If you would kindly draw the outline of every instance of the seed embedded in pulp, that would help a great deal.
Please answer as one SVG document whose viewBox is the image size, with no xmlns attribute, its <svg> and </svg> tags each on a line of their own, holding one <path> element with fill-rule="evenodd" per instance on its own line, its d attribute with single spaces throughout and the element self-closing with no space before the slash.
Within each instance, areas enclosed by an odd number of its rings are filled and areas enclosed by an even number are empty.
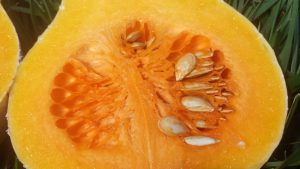
<svg viewBox="0 0 300 169">
<path fill-rule="evenodd" d="M 204 146 L 218 143 L 219 142 L 221 141 L 219 140 L 211 137 L 203 136 L 188 136 L 190 137 L 185 137 L 184 139 L 185 143 L 190 145 L 197 146 Z"/>
<path fill-rule="evenodd" d="M 204 83 L 196 82 L 192 82 L 190 83 L 184 83 L 183 86 L 182 90 L 204 90 L 214 88 L 208 84 Z"/>
<path fill-rule="evenodd" d="M 181 80 L 195 68 L 196 63 L 196 59 L 194 55 L 190 53 L 189 53 L 185 55 L 178 60 L 175 66 L 176 71 L 175 73 L 176 81 L 180 81 Z"/>
<path fill-rule="evenodd" d="M 159 124 L 158 124 L 161 131 L 167 135 L 173 136 L 176 135 L 181 135 L 187 132 L 187 130 L 186 128 L 178 118 L 174 116 L 166 116 L 159 120 Z"/>
<path fill-rule="evenodd" d="M 214 107 L 206 100 L 200 97 L 196 96 L 184 96 L 181 100 L 182 105 L 187 109 L 191 111 L 198 112 L 212 112 L 214 111 Z"/>
</svg>

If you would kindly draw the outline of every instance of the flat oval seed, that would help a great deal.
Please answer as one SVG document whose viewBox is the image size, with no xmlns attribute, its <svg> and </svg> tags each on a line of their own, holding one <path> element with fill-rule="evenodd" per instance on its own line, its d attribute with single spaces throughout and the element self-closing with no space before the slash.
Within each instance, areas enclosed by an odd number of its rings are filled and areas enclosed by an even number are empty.
<svg viewBox="0 0 300 169">
<path fill-rule="evenodd" d="M 207 66 L 211 66 L 215 63 L 212 61 L 206 61 L 202 63 L 201 66 L 206 67 Z"/>
<path fill-rule="evenodd" d="M 194 96 L 186 96 L 181 99 L 181 101 L 182 105 L 187 109 L 191 111 L 198 112 L 212 112 L 214 111 L 214 107 L 206 100 L 200 97 Z"/>
<path fill-rule="evenodd" d="M 195 56 L 199 59 L 204 58 L 208 58 L 213 56 L 213 52 L 211 51 L 199 51 L 195 53 Z"/>
<path fill-rule="evenodd" d="M 171 136 L 179 135 L 183 134 L 187 132 L 187 130 L 186 128 L 178 118 L 174 116 L 166 116 L 159 120 L 159 121 L 158 125 L 160 130 L 165 134 Z"/>
<path fill-rule="evenodd" d="M 215 81 L 220 80 L 220 77 L 218 76 L 212 76 L 209 81 Z"/>
<path fill-rule="evenodd" d="M 185 143 L 190 145 L 197 146 L 204 146 L 218 143 L 219 142 L 221 141 L 219 140 L 211 137 L 203 136 L 188 136 L 190 137 L 185 137 L 184 140 Z"/>
<path fill-rule="evenodd" d="M 192 72 L 187 75 L 187 78 L 191 78 L 196 77 L 209 73 L 213 71 L 213 68 L 209 67 L 202 67 L 200 68 L 194 69 Z"/>
<path fill-rule="evenodd" d="M 229 113 L 233 112 L 233 110 L 228 108 L 223 108 L 219 111 L 222 113 Z"/>
<path fill-rule="evenodd" d="M 181 80 L 195 68 L 196 64 L 196 58 L 193 54 L 189 53 L 185 55 L 178 60 L 175 66 L 175 73 L 176 81 L 180 81 Z"/>
<path fill-rule="evenodd" d="M 223 95 L 221 96 L 232 96 L 234 95 L 230 92 L 226 92 L 228 91 L 220 93 Z"/>
<path fill-rule="evenodd" d="M 131 47 L 137 49 L 144 48 L 145 46 L 145 44 L 141 42 L 135 42 L 131 44 Z"/>
<path fill-rule="evenodd" d="M 147 48 L 151 46 L 155 40 L 157 38 L 153 37 L 146 42 L 146 46 Z"/>
<path fill-rule="evenodd" d="M 136 41 L 137 39 L 141 37 L 141 32 L 140 31 L 136 31 L 131 33 L 126 37 L 126 41 L 131 43 Z"/>
<path fill-rule="evenodd" d="M 218 66 L 213 69 L 217 71 L 224 69 L 225 67 L 222 65 L 220 66 Z"/>
<path fill-rule="evenodd" d="M 198 120 L 197 122 L 196 120 L 196 125 L 195 123 L 196 127 L 201 128 L 207 128 L 207 125 L 205 121 L 203 120 Z"/>
<path fill-rule="evenodd" d="M 219 92 L 218 90 L 210 90 L 206 91 L 206 94 L 215 94 Z"/>
<path fill-rule="evenodd" d="M 229 100 L 225 97 L 223 96 L 214 96 L 215 99 L 225 101 L 225 102 Z"/>
<path fill-rule="evenodd" d="M 212 89 L 212 86 L 209 85 L 205 83 L 193 82 L 189 82 L 191 83 L 184 83 L 183 86 L 182 90 L 201 90 Z"/>
<path fill-rule="evenodd" d="M 226 82 L 222 82 L 218 83 L 218 85 L 219 87 L 226 86 Z"/>
</svg>

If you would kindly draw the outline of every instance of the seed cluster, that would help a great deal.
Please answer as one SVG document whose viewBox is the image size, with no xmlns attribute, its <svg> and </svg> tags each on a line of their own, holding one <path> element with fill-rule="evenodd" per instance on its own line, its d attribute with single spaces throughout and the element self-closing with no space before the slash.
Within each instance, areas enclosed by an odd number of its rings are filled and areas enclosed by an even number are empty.
<svg viewBox="0 0 300 169">
<path fill-rule="evenodd" d="M 175 62 L 174 67 L 174 78 L 175 84 L 180 84 L 178 88 L 177 88 L 179 103 L 183 110 L 174 112 L 168 112 L 159 120 L 159 127 L 161 131 L 167 135 L 175 135 L 183 137 L 183 141 L 188 144 L 196 146 L 212 145 L 221 141 L 205 132 L 208 130 L 213 130 L 218 128 L 220 121 L 223 121 L 227 119 L 226 115 L 234 111 L 234 110 L 230 104 L 230 98 L 234 96 L 234 93 L 230 91 L 230 86 L 228 86 L 230 73 L 229 69 L 223 64 L 223 55 L 221 51 L 213 50 L 208 39 L 200 35 L 190 35 L 186 32 L 182 32 L 174 42 L 170 49 L 168 60 Z"/>
</svg>

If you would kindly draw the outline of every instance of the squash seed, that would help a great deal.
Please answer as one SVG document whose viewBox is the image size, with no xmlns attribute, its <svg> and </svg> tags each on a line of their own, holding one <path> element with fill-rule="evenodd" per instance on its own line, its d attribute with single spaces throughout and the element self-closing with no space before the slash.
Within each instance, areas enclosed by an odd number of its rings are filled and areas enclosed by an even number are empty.
<svg viewBox="0 0 300 169">
<path fill-rule="evenodd" d="M 219 87 L 226 86 L 226 82 L 219 82 L 218 85 Z"/>
<path fill-rule="evenodd" d="M 140 49 L 145 47 L 145 44 L 141 42 L 135 42 L 131 44 L 131 47 L 136 49 Z"/>
<path fill-rule="evenodd" d="M 176 71 L 175 73 L 176 81 L 180 81 L 181 80 L 195 68 L 196 64 L 196 58 L 193 54 L 189 53 L 187 53 L 187 54 L 180 58 L 177 62 L 175 66 Z"/>
<path fill-rule="evenodd" d="M 183 86 L 182 90 L 189 90 L 187 91 L 192 90 L 201 90 L 212 89 L 212 86 L 208 85 L 210 84 L 196 82 L 192 82 L 190 83 L 184 83 Z"/>
<path fill-rule="evenodd" d="M 214 89 L 213 90 L 209 90 L 204 93 L 208 94 L 215 94 L 219 92 L 218 90 Z"/>
<path fill-rule="evenodd" d="M 213 69 L 217 71 L 224 69 L 225 67 L 222 65 L 220 66 L 218 66 Z"/>
<path fill-rule="evenodd" d="M 199 121 L 196 121 L 195 125 L 197 128 L 204 129 L 213 129 L 217 127 L 215 126 L 208 126 L 206 122 L 207 121 L 201 120 L 197 120 Z"/>
<path fill-rule="evenodd" d="M 225 91 L 220 94 L 223 96 L 233 96 L 233 93 L 226 91 L 225 93 Z"/>
<path fill-rule="evenodd" d="M 165 134 L 171 136 L 180 135 L 186 133 L 187 131 L 186 127 L 183 124 L 177 117 L 170 115 L 172 116 L 167 116 L 160 119 L 158 125 L 160 130 Z"/>
<path fill-rule="evenodd" d="M 182 105 L 187 109 L 191 111 L 198 112 L 212 112 L 214 111 L 214 107 L 206 100 L 200 97 L 196 96 L 186 96 L 181 99 L 181 101 Z"/>
<path fill-rule="evenodd" d="M 208 80 L 211 81 L 215 81 L 220 80 L 220 77 L 218 76 L 213 76 Z"/>
<path fill-rule="evenodd" d="M 202 63 L 201 66 L 205 67 L 210 66 L 211 66 L 215 63 L 212 61 L 206 61 Z"/>
<path fill-rule="evenodd" d="M 233 112 L 233 110 L 228 108 L 221 108 L 219 111 L 222 113 L 229 113 Z"/>
<path fill-rule="evenodd" d="M 215 99 L 218 100 L 226 101 L 227 103 L 228 99 L 226 97 L 222 96 L 214 96 Z"/>
<path fill-rule="evenodd" d="M 188 136 L 190 137 L 185 137 L 184 140 L 185 143 L 190 145 L 197 146 L 204 146 L 218 143 L 219 142 L 221 141 L 219 140 L 211 137 L 203 136 Z"/>
<path fill-rule="evenodd" d="M 187 78 L 192 78 L 196 77 L 209 73 L 213 71 L 213 68 L 209 67 L 200 67 L 202 68 L 197 68 L 190 72 L 187 76 Z"/>
<path fill-rule="evenodd" d="M 195 53 L 195 56 L 199 59 L 212 57 L 213 56 L 213 52 L 211 51 L 199 51 Z"/>
<path fill-rule="evenodd" d="M 126 37 L 126 41 L 130 43 L 132 43 L 136 41 L 137 39 L 141 37 L 141 32 L 139 31 L 135 31 L 131 33 Z"/>
<path fill-rule="evenodd" d="M 153 37 L 146 42 L 146 46 L 147 48 L 151 46 L 155 40 L 157 38 Z"/>
</svg>

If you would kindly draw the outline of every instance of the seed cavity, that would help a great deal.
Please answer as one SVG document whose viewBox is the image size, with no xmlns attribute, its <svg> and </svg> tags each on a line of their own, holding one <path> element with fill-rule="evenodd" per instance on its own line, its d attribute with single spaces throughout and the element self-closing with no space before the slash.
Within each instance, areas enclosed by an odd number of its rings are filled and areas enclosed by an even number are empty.
<svg viewBox="0 0 300 169">
<path fill-rule="evenodd" d="M 185 126 L 183 124 L 177 117 L 173 116 L 166 116 L 159 120 L 159 124 L 158 125 L 160 130 L 165 134 L 171 136 L 181 135 L 187 132 L 187 130 Z"/>
<path fill-rule="evenodd" d="M 219 140 L 211 137 L 203 136 L 188 136 L 190 137 L 185 137 L 184 139 L 185 143 L 190 145 L 197 146 L 204 146 L 218 143 L 219 142 L 221 141 Z"/>
<path fill-rule="evenodd" d="M 178 60 L 175 66 L 176 71 L 175 73 L 176 81 L 180 81 L 180 80 L 184 79 L 184 77 L 190 73 L 195 67 L 196 63 L 196 58 L 193 54 L 189 53 L 185 55 Z"/>
<path fill-rule="evenodd" d="M 186 96 L 181 99 L 181 101 L 182 105 L 188 110 L 196 112 L 212 112 L 214 111 L 214 107 L 206 100 L 198 96 Z"/>
</svg>

